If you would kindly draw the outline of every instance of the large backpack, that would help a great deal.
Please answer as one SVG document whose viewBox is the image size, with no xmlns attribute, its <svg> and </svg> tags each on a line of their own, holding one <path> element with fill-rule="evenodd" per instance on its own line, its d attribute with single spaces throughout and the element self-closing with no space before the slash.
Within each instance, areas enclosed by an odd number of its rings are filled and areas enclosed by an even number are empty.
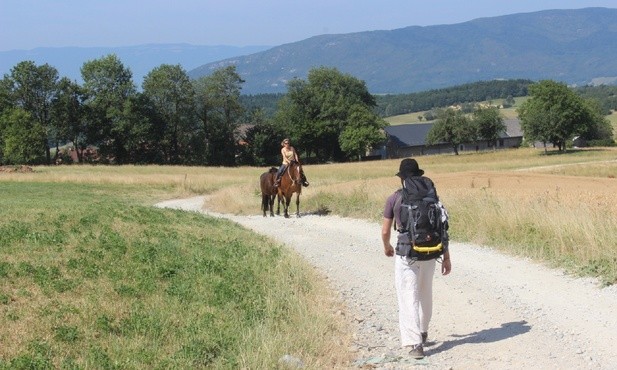
<svg viewBox="0 0 617 370">
<path fill-rule="evenodd" d="M 445 211 L 438 198 L 435 187 L 429 178 L 418 176 L 406 178 L 403 183 L 403 188 L 399 190 L 400 194 L 395 205 L 395 209 L 399 209 L 400 222 L 396 253 L 400 255 L 419 260 L 428 260 L 440 257 L 445 251 L 447 243 L 447 237 L 445 231 L 447 221 L 444 216 Z"/>
</svg>

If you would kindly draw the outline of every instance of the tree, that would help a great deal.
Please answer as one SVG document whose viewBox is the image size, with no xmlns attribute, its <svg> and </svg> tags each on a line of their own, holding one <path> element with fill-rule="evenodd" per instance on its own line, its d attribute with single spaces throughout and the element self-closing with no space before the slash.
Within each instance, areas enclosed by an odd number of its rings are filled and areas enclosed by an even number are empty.
<svg viewBox="0 0 617 370">
<path fill-rule="evenodd" d="M 521 120 L 521 127 L 527 140 L 551 143 L 558 147 L 559 151 L 564 151 L 566 142 L 574 136 L 582 133 L 593 121 L 593 115 L 587 104 L 577 95 L 564 84 L 548 80 L 544 80 L 530 86 L 529 90 L 531 96 L 517 111 Z"/>
<path fill-rule="evenodd" d="M 591 114 L 591 122 L 581 134 L 582 137 L 586 140 L 588 144 L 590 143 L 598 145 L 613 145 L 614 141 L 613 128 L 609 120 L 603 115 L 600 103 L 594 99 L 586 99 L 585 102 L 587 104 Z"/>
<path fill-rule="evenodd" d="M 383 129 L 386 125 L 384 121 L 371 112 L 366 106 L 359 105 L 352 107 L 352 111 L 350 115 L 350 122 L 343 130 L 339 137 L 339 143 L 341 148 L 350 158 L 355 157 L 359 160 L 376 144 L 385 140 L 385 136 Z"/>
<path fill-rule="evenodd" d="M 0 81 L 0 115 L 6 110 L 10 109 L 14 107 L 14 103 L 12 97 L 11 98 L 12 92 L 12 82 L 9 76 L 5 75 Z"/>
<path fill-rule="evenodd" d="M 8 164 L 39 164 L 44 163 L 44 149 L 46 144 L 44 127 L 28 112 L 21 108 L 12 108 L 4 111 L 0 117 L 0 139 L 2 158 L 2 162 Z"/>
<path fill-rule="evenodd" d="M 242 117 L 243 108 L 240 102 L 240 96 L 241 86 L 244 82 L 237 73 L 234 65 L 215 70 L 212 75 L 202 77 L 194 82 L 197 116 L 201 122 L 205 144 L 205 161 L 211 165 L 235 165 L 236 146 L 235 133 L 238 126 L 238 120 Z"/>
<path fill-rule="evenodd" d="M 317 104 L 312 98 L 306 81 L 299 79 L 294 79 L 288 83 L 288 92 L 281 100 L 274 119 L 275 124 L 285 136 L 291 139 L 296 150 L 304 152 L 306 157 L 309 152 L 319 156 L 320 143 L 322 139 L 321 134 L 321 126 L 317 123 L 313 121 L 318 110 Z M 282 138 L 277 138 L 276 144 L 280 151 L 280 142 Z M 301 148 L 296 144 L 301 143 Z"/>
<path fill-rule="evenodd" d="M 181 157 L 186 157 L 190 139 L 194 132 L 194 99 L 195 95 L 192 84 L 187 74 L 180 65 L 162 65 L 152 70 L 144 79 L 143 94 L 151 101 L 154 111 L 161 120 L 162 138 L 161 143 L 166 154 L 166 162 L 175 164 L 179 162 Z"/>
<path fill-rule="evenodd" d="M 487 146 L 491 146 L 495 147 L 500 134 L 506 130 L 506 127 L 503 119 L 497 107 L 491 107 L 483 108 L 479 107 L 473 113 L 472 122 L 476 129 L 478 138 L 487 142 Z"/>
<path fill-rule="evenodd" d="M 343 160 L 350 156 L 355 157 L 358 152 L 383 140 L 374 135 L 372 129 L 363 127 L 362 123 L 378 128 L 386 125 L 372 111 L 376 104 L 374 98 L 368 91 L 364 82 L 348 74 L 343 74 L 336 69 L 322 67 L 309 70 L 307 81 L 297 79 L 291 81 L 288 85 L 288 93 L 282 101 L 275 119 L 278 125 L 288 133 L 292 140 L 302 146 L 306 152 L 315 154 L 319 161 L 336 160 Z M 341 147 L 340 137 L 346 131 L 343 141 L 347 150 Z M 353 125 L 354 119 L 360 119 L 361 123 Z M 366 142 L 350 143 L 356 139 Z M 355 133 L 352 131 L 364 131 Z"/>
<path fill-rule="evenodd" d="M 135 143 L 138 139 L 133 136 L 141 132 L 141 128 L 134 126 L 138 123 L 130 120 L 131 110 L 136 106 L 131 103 L 131 99 L 136 97 L 136 89 L 133 83 L 131 71 L 123 65 L 116 55 L 112 54 L 104 57 L 84 63 L 81 69 L 85 92 L 87 97 L 85 104 L 90 111 L 90 116 L 95 129 L 91 131 L 89 141 L 98 144 L 101 155 L 108 160 L 118 163 L 125 163 L 129 162 L 130 143 Z"/>
<path fill-rule="evenodd" d="M 502 104 L 503 108 L 508 108 L 514 106 L 515 102 L 515 101 L 512 95 L 508 95 L 504 100 Z"/>
<path fill-rule="evenodd" d="M 42 136 L 41 140 L 44 144 L 42 148 L 45 154 L 47 164 L 51 164 L 51 155 L 49 142 L 50 134 L 52 131 L 51 109 L 53 100 L 58 92 L 58 73 L 55 68 L 47 64 L 36 66 L 33 61 L 24 61 L 17 64 L 11 71 L 9 78 L 11 86 L 11 98 L 16 107 L 20 108 L 26 112 L 30 113 L 31 117 L 37 122 L 41 130 L 37 130 Z"/>
<path fill-rule="evenodd" d="M 280 143 L 285 135 L 280 129 L 269 121 L 265 120 L 262 111 L 258 110 L 253 113 L 251 121 L 255 124 L 247 130 L 244 137 L 245 145 L 239 157 L 239 164 L 262 166 L 270 166 L 279 165 L 281 160 L 280 152 L 281 148 Z"/>
<path fill-rule="evenodd" d="M 427 145 L 434 145 L 440 143 L 447 143 L 451 145 L 456 155 L 458 155 L 458 146 L 465 142 L 475 141 L 475 130 L 471 121 L 459 110 L 449 108 L 439 112 L 437 120 L 427 135 Z"/>
<path fill-rule="evenodd" d="M 67 78 L 62 78 L 58 84 L 58 92 L 53 102 L 52 109 L 52 119 L 54 132 L 53 136 L 55 140 L 56 150 L 56 157 L 58 156 L 60 143 L 65 143 L 72 142 L 74 148 L 77 154 L 78 161 L 83 163 L 83 153 L 88 144 L 86 140 L 87 124 L 84 104 L 85 95 L 81 86 Z"/>
<path fill-rule="evenodd" d="M 0 117 L 10 110 L 14 108 L 13 102 L 11 98 L 11 90 L 12 84 L 8 76 L 4 75 L 6 76 L 0 80 Z M 3 156 L 4 158 L 3 150 L 4 146 L 3 139 L 3 128 L 0 123 L 0 164 L 4 162 Z"/>
<path fill-rule="evenodd" d="M 598 86 L 583 86 L 575 89 L 576 93 L 586 100 L 594 100 L 599 107 L 601 115 L 610 115 L 612 111 L 617 111 L 617 86 L 605 85 L 600 85 Z"/>
</svg>

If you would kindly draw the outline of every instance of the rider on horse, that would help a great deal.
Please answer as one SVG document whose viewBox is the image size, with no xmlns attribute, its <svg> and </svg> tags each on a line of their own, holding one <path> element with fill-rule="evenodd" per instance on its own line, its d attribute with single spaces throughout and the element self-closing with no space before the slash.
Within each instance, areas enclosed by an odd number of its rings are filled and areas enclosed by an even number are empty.
<svg viewBox="0 0 617 370">
<path fill-rule="evenodd" d="M 276 177 L 275 185 L 277 188 L 280 184 L 280 180 L 283 173 L 291 161 L 294 160 L 299 163 L 300 163 L 297 153 L 294 147 L 290 145 L 290 140 L 286 137 L 281 144 L 282 164 L 279 168 Z M 308 187 L 309 183 L 306 178 L 303 171 L 301 169 L 301 177 L 303 186 Z"/>
</svg>

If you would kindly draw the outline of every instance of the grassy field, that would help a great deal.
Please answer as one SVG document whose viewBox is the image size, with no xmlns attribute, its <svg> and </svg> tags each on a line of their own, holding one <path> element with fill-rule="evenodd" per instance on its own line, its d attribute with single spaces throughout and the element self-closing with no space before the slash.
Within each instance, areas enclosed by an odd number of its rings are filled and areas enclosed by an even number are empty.
<svg viewBox="0 0 617 370">
<path fill-rule="evenodd" d="M 425 121 L 424 118 L 425 111 L 411 113 L 388 117 L 383 119 L 392 126 L 397 125 L 415 123 L 429 123 L 434 121 Z M 509 108 L 499 109 L 504 119 L 510 119 L 519 117 L 516 110 L 522 103 L 528 99 L 528 97 L 518 97 L 514 98 L 515 102 L 514 106 Z M 501 100 L 490 102 L 493 104 L 497 105 L 501 103 Z M 483 103 L 489 103 L 488 101 Z"/>
<path fill-rule="evenodd" d="M 279 357 L 290 354 L 300 357 L 311 368 L 336 367 L 347 360 L 347 331 L 337 315 L 340 303 L 333 300 L 321 277 L 282 246 L 223 220 L 185 212 L 152 208 L 155 200 L 217 190 L 245 180 L 246 173 L 224 169 L 140 167 L 39 167 L 31 174 L 0 174 L 0 357 L 0 369 L 115 369 L 276 368 Z M 192 176 L 200 176 L 199 184 L 192 182 Z"/>
<path fill-rule="evenodd" d="M 151 207 L 158 201 L 207 193 L 207 207 L 220 212 L 239 214 L 261 214 L 258 178 L 264 168 L 224 168 L 133 166 L 36 167 L 32 173 L 0 173 L 0 369 L 79 368 L 276 368 L 278 359 L 288 353 L 302 358 L 309 368 L 340 367 L 348 361 L 346 327 L 336 312 L 340 303 L 331 297 L 322 279 L 288 249 L 223 220 Z M 434 181 L 451 217 L 451 238 L 457 241 L 470 241 L 563 268 L 576 275 L 597 276 L 606 284 L 617 283 L 617 149 L 574 150 L 564 154 L 533 149 L 418 157 L 419 164 Z M 303 190 L 301 212 L 329 209 L 333 214 L 372 220 L 378 233 L 384 199 L 400 185 L 395 175 L 399 160 L 304 166 L 312 186 Z M 455 262 L 457 251 L 451 250 Z"/>
</svg>

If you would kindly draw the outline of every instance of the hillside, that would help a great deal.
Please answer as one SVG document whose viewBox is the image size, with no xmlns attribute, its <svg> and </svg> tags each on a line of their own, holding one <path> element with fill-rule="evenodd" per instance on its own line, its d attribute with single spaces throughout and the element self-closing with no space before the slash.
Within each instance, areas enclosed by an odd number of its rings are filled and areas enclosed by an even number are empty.
<svg viewBox="0 0 617 370">
<path fill-rule="evenodd" d="M 433 122 L 426 120 L 425 116 L 429 111 L 418 111 L 415 112 L 386 117 L 383 118 L 390 126 L 405 124 L 422 123 Z M 514 98 L 515 103 L 512 107 L 504 108 L 499 108 L 499 112 L 504 119 L 513 119 L 518 118 L 518 114 L 516 110 L 522 105 L 522 103 L 529 98 L 525 96 L 526 97 L 518 97 Z M 491 101 L 485 101 L 479 103 L 491 104 Z"/>
<path fill-rule="evenodd" d="M 311 68 L 321 66 L 334 67 L 366 82 L 370 92 L 374 94 L 415 92 L 483 80 L 502 79 L 551 79 L 572 84 L 587 84 L 593 81 L 612 81 L 617 75 L 617 49 L 610 46 L 617 44 L 617 9 L 599 8 L 588 8 L 577 10 L 551 10 L 478 19 L 454 25 L 414 26 L 388 31 L 370 31 L 356 33 L 318 36 L 249 55 L 231 58 L 205 64 L 188 72 L 191 77 L 196 78 L 211 73 L 214 69 L 233 64 L 246 82 L 243 86 L 243 94 L 286 92 L 286 82 L 294 78 L 305 78 Z"/>
</svg>

